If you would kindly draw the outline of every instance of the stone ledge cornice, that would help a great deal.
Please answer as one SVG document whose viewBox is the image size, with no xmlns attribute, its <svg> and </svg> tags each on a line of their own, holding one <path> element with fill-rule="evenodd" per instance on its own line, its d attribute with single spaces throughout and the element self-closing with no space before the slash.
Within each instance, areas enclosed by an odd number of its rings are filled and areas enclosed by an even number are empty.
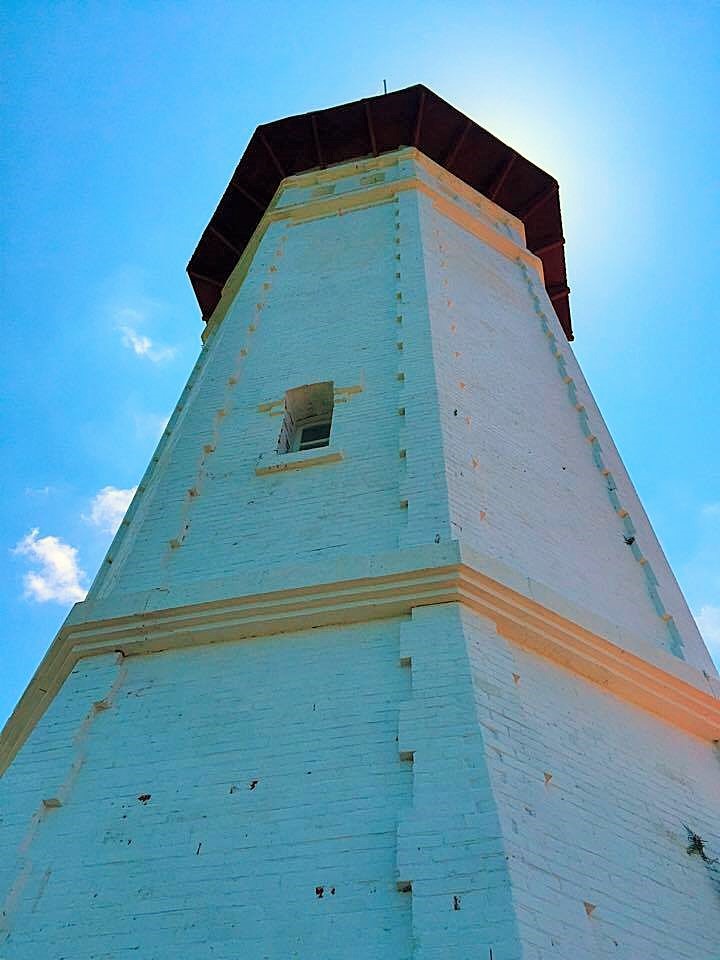
<svg viewBox="0 0 720 960">
<path fill-rule="evenodd" d="M 524 241 L 524 227 L 522 222 L 442 168 L 415 148 L 404 148 L 379 157 L 295 176 L 283 180 L 233 270 L 225 282 L 218 302 L 201 337 L 205 341 L 219 327 L 245 279 L 262 238 L 272 224 L 283 222 L 294 225 L 333 216 L 342 215 L 392 201 L 401 193 L 412 190 L 429 198 L 442 214 L 507 258 L 524 263 L 537 274 L 540 282 L 545 284 L 542 259 L 529 251 L 525 245 L 503 232 L 498 225 L 502 220 L 512 223 Z M 404 174 L 379 185 L 365 185 L 347 193 L 284 205 L 281 201 L 287 188 L 307 185 L 313 182 L 328 183 L 340 180 L 360 171 L 383 170 L 404 162 L 411 161 L 415 168 L 414 172 Z M 426 174 L 426 178 L 420 177 L 420 169 Z"/>
<path fill-rule="evenodd" d="M 493 622 L 502 636 L 604 687 L 613 694 L 704 740 L 720 740 L 720 686 L 715 679 L 653 645 L 634 639 L 632 652 L 623 645 L 627 636 L 594 615 L 575 610 L 541 586 L 520 577 L 494 561 L 471 554 L 455 542 L 436 549 L 415 548 L 380 558 L 359 558 L 313 568 L 314 578 L 279 589 L 278 582 L 300 581 L 300 568 L 288 573 L 277 572 L 267 578 L 266 588 L 233 596 L 216 596 L 203 601 L 173 603 L 148 609 L 150 596 L 126 598 L 126 608 L 143 611 L 123 613 L 116 602 L 78 603 L 60 631 L 0 737 L 0 772 L 6 768 L 80 658 L 116 652 L 131 656 L 320 627 L 411 615 L 414 608 L 431 604 L 458 603 Z M 329 580 L 328 571 L 336 569 L 338 576 Z"/>
</svg>

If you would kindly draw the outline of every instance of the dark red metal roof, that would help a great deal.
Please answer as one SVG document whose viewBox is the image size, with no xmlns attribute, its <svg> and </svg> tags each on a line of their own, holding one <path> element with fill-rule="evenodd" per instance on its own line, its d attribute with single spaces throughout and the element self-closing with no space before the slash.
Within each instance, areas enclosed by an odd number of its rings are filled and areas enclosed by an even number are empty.
<svg viewBox="0 0 720 960">
<path fill-rule="evenodd" d="M 256 129 L 188 265 L 187 271 L 205 320 L 210 318 L 224 286 L 283 177 L 412 146 L 524 222 L 528 248 L 542 259 L 547 290 L 568 339 L 573 339 L 569 306 L 558 182 L 421 84 L 406 89 L 262 125 Z"/>
</svg>

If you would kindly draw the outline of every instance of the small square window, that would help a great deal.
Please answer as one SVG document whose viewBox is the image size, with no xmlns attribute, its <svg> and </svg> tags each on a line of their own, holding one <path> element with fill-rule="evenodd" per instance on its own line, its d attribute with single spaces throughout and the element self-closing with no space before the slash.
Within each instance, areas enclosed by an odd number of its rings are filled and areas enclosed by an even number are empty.
<svg viewBox="0 0 720 960">
<path fill-rule="evenodd" d="M 298 450 L 305 450 L 328 446 L 330 437 L 331 423 L 330 419 L 324 419 L 316 422 L 303 424 L 296 426 L 296 435 L 298 439 Z"/>
<path fill-rule="evenodd" d="M 334 387 L 332 382 L 323 382 L 303 386 L 287 391 L 285 398 L 285 411 L 277 448 L 279 454 L 311 450 L 329 446 L 333 413 Z"/>
</svg>

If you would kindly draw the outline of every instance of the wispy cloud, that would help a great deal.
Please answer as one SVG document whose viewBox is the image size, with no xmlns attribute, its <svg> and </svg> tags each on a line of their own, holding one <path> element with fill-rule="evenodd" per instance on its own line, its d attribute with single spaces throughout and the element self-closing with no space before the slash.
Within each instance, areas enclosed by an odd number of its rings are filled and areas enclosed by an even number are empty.
<svg viewBox="0 0 720 960">
<path fill-rule="evenodd" d="M 93 498 L 90 505 L 90 512 L 88 516 L 83 515 L 84 519 L 104 532 L 114 534 L 120 524 L 136 490 L 136 487 L 121 489 L 110 485 L 101 489 Z"/>
<path fill-rule="evenodd" d="M 82 583 L 86 576 L 85 572 L 79 567 L 76 548 L 53 536 L 40 537 L 39 528 L 34 528 L 17 544 L 13 551 L 17 555 L 27 557 L 32 568 L 23 575 L 25 597 L 41 603 L 52 601 L 60 603 L 69 603 L 83 600 L 87 592 Z"/>
<path fill-rule="evenodd" d="M 25 496 L 42 498 L 47 497 L 54 492 L 54 488 L 48 484 L 42 487 L 25 487 Z"/>
<path fill-rule="evenodd" d="M 177 347 L 159 344 L 152 340 L 148 335 L 141 333 L 139 329 L 146 320 L 145 314 L 139 310 L 128 306 L 114 309 L 114 322 L 122 337 L 122 342 L 125 347 L 133 351 L 135 355 L 146 358 L 155 363 L 161 363 L 173 359 L 177 352 Z"/>
</svg>

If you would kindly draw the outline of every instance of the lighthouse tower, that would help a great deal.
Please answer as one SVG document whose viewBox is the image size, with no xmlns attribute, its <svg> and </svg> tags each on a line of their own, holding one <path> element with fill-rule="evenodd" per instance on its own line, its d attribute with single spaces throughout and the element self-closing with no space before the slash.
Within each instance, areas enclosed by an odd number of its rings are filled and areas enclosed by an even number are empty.
<svg viewBox="0 0 720 960">
<path fill-rule="evenodd" d="M 258 127 L 190 261 L 189 274 L 207 324 L 201 354 L 87 599 L 75 606 L 2 734 L 0 958 L 196 960 L 467 960 L 717 960 L 720 950 L 720 766 L 720 681 L 573 354 L 558 187 L 552 178 L 422 86 Z"/>
</svg>

